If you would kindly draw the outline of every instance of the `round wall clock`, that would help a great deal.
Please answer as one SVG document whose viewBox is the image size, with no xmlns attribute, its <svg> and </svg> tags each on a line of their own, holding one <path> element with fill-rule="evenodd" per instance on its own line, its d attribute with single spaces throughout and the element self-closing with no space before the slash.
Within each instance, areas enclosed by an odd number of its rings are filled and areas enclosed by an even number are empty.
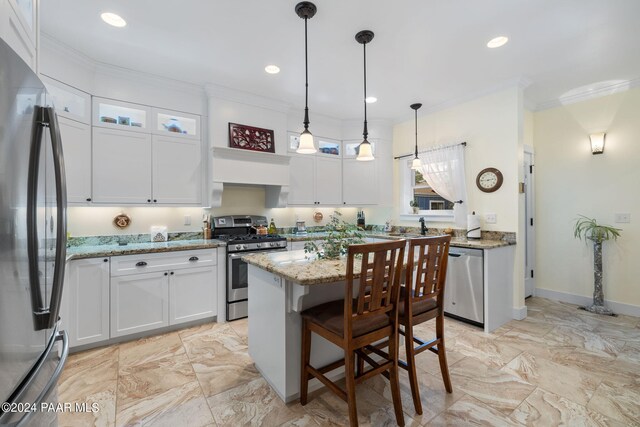
<svg viewBox="0 0 640 427">
<path fill-rule="evenodd" d="M 486 168 L 479 172 L 476 179 L 476 185 L 481 191 L 489 193 L 498 190 L 501 186 L 503 182 L 503 175 L 498 169 L 490 167 L 491 168 Z"/>
</svg>

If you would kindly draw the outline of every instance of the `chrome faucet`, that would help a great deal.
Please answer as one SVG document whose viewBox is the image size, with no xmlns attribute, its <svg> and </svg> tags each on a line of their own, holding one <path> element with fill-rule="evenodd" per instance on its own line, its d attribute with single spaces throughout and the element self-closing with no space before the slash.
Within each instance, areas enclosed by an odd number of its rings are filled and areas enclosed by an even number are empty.
<svg viewBox="0 0 640 427">
<path fill-rule="evenodd" d="M 422 216 L 419 220 L 419 221 L 421 225 L 421 235 L 425 236 L 427 230 L 425 224 L 425 218 L 423 217 Z"/>
</svg>

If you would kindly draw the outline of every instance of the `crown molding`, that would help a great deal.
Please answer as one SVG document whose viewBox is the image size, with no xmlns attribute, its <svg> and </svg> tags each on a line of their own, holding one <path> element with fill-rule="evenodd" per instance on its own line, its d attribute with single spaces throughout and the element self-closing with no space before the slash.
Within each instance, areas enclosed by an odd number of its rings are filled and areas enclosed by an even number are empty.
<svg viewBox="0 0 640 427">
<path fill-rule="evenodd" d="M 636 78 L 630 80 L 614 83 L 610 85 L 599 87 L 596 89 L 590 89 L 586 86 L 583 91 L 573 93 L 568 96 L 563 96 L 536 104 L 532 111 L 540 111 L 567 105 L 611 95 L 617 93 L 621 93 L 640 86 L 640 78 Z"/>
<path fill-rule="evenodd" d="M 291 104 L 281 101 L 254 94 L 252 93 L 210 83 L 205 84 L 205 93 L 211 98 L 220 99 L 258 107 L 272 110 L 287 114 L 288 114 L 291 109 Z"/>
<path fill-rule="evenodd" d="M 96 74 L 101 73 L 117 78 L 129 80 L 138 83 L 150 84 L 198 95 L 204 96 L 205 93 L 203 85 L 174 79 L 146 72 L 139 71 L 102 62 L 94 59 L 61 42 L 50 35 L 43 32 L 41 35 L 42 44 L 45 49 L 51 50 L 58 55 L 63 56 L 67 59 L 73 61 Z"/>
<path fill-rule="evenodd" d="M 420 117 L 438 112 L 499 92 L 508 89 L 517 89 L 523 91 L 533 83 L 532 80 L 526 77 L 519 77 L 503 81 L 496 85 L 461 96 L 432 106 L 422 108 L 418 116 Z M 407 115 L 393 121 L 394 125 L 402 123 L 414 118 L 414 115 L 407 113 Z"/>
</svg>

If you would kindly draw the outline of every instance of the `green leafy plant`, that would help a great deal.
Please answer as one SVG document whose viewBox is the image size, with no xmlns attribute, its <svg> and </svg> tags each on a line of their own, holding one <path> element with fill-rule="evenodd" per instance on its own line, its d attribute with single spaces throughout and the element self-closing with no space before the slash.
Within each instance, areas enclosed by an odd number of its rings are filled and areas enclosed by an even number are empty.
<svg viewBox="0 0 640 427">
<path fill-rule="evenodd" d="M 414 198 L 413 200 L 410 200 L 409 204 L 411 208 L 419 207 L 419 203 L 418 203 L 417 199 Z"/>
<path fill-rule="evenodd" d="M 597 223 L 596 219 L 589 218 L 583 215 L 579 215 L 580 218 L 576 219 L 574 227 L 574 237 L 580 239 L 589 240 L 598 243 L 612 239 L 615 240 L 620 236 L 621 229 L 606 225 L 602 225 Z"/>
<path fill-rule="evenodd" d="M 341 256 L 346 255 L 349 245 L 364 243 L 363 235 L 354 224 L 350 224 L 342 220 L 340 212 L 335 211 L 330 217 L 330 221 L 325 228 L 327 234 L 320 248 L 315 242 L 310 241 L 305 244 L 304 249 L 306 253 L 317 253 L 318 258 L 325 259 L 337 259 Z"/>
</svg>

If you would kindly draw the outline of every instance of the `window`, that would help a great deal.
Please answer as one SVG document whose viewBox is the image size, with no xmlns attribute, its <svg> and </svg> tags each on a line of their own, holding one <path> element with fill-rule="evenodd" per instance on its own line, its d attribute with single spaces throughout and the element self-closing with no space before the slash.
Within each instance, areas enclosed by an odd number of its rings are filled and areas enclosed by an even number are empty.
<svg viewBox="0 0 640 427">
<path fill-rule="evenodd" d="M 403 206 L 400 213 L 415 214 L 409 202 L 414 199 L 418 205 L 418 214 L 426 217 L 433 216 L 439 221 L 447 220 L 442 217 L 449 217 L 453 220 L 453 203 L 445 199 L 438 194 L 430 187 L 421 173 L 411 169 L 412 158 L 407 161 L 403 159 L 400 164 L 402 171 L 401 176 L 403 200 Z"/>
</svg>

